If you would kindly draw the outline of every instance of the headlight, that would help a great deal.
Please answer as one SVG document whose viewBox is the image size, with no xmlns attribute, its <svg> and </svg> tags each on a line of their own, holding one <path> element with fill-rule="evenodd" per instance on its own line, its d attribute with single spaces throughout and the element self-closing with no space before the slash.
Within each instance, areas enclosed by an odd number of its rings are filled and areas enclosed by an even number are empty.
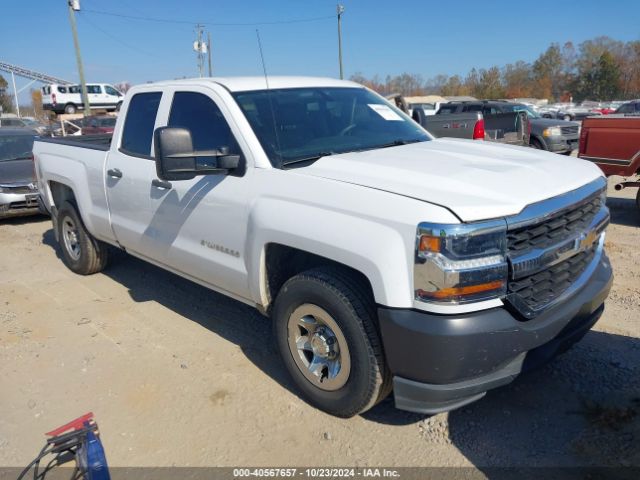
<svg viewBox="0 0 640 480">
<path fill-rule="evenodd" d="M 506 225 L 504 221 L 493 221 L 471 224 L 436 224 L 422 223 L 418 226 L 417 233 L 414 275 L 414 284 L 415 298 L 420 301 L 448 304 L 456 304 L 497 298 L 506 294 L 506 286 L 508 269 L 506 259 Z"/>
<path fill-rule="evenodd" d="M 557 136 L 561 136 L 562 134 L 561 127 L 550 127 L 543 130 L 543 136 L 546 137 Z"/>
</svg>

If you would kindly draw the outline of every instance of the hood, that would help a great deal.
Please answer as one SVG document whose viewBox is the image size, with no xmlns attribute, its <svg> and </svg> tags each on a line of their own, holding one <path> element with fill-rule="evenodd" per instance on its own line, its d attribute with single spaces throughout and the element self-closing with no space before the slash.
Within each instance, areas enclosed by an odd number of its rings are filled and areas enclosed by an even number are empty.
<svg viewBox="0 0 640 480">
<path fill-rule="evenodd" d="M 538 118 L 529 118 L 532 127 L 539 127 L 543 129 L 546 128 L 556 126 L 560 127 L 579 126 L 580 124 L 576 122 L 562 120 L 558 119 Z"/>
<path fill-rule="evenodd" d="M 310 166 L 297 169 L 296 173 L 351 183 L 417 199 L 442 206 L 450 210 L 465 222 L 501 217 L 517 214 L 530 204 L 574 190 L 602 176 L 601 169 L 587 161 L 524 147 L 507 146 L 483 141 L 443 139 L 369 151 L 338 154 L 321 158 Z"/>
<path fill-rule="evenodd" d="M 23 184 L 27 184 L 31 182 L 35 182 L 34 167 L 34 162 L 30 159 L 22 159 L 20 160 L 6 160 L 0 161 L 0 184 L 10 184 L 14 183 Z"/>
</svg>

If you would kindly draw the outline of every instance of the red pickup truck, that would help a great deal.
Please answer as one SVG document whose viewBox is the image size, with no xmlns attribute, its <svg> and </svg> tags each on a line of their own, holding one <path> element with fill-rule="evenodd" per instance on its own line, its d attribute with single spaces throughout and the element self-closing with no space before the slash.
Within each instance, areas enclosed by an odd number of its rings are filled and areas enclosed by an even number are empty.
<svg viewBox="0 0 640 480">
<path fill-rule="evenodd" d="M 579 147 L 579 157 L 596 163 L 607 176 L 617 175 L 627 178 L 615 186 L 616 190 L 621 190 L 628 187 L 640 187 L 640 115 L 619 115 L 615 114 L 601 117 L 587 117 L 582 123 Z M 640 189 L 636 197 L 636 203 L 640 209 Z"/>
</svg>

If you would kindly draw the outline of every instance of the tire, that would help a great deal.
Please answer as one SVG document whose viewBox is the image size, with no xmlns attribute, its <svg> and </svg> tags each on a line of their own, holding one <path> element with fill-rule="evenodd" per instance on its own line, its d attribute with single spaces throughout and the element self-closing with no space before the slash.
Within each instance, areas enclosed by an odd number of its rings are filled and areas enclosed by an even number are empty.
<svg viewBox="0 0 640 480">
<path fill-rule="evenodd" d="M 75 104 L 69 103 L 70 104 L 66 104 L 64 108 L 64 113 L 67 114 L 74 114 L 77 112 L 77 108 Z"/>
<path fill-rule="evenodd" d="M 638 213 L 640 213 L 640 189 L 639 189 L 636 196 L 636 205 L 638 209 Z"/>
<path fill-rule="evenodd" d="M 540 141 L 536 138 L 532 138 L 534 137 L 530 138 L 530 147 L 535 148 L 533 149 L 545 150 L 545 149 Z"/>
<path fill-rule="evenodd" d="M 333 267 L 324 267 L 306 271 L 291 278 L 282 287 L 275 301 L 272 314 L 274 335 L 285 366 L 297 386 L 309 403 L 328 413 L 339 417 L 348 418 L 368 410 L 386 397 L 391 391 L 391 375 L 386 364 L 378 328 L 374 300 L 356 276 L 345 270 Z M 314 372 L 313 365 L 322 365 L 322 361 L 326 364 Z M 324 358 L 328 346 L 331 352 Z M 297 348 L 300 343 L 306 345 L 301 349 Z"/>
<path fill-rule="evenodd" d="M 68 268 L 79 275 L 90 275 L 101 271 L 106 267 L 108 259 L 108 246 L 94 238 L 86 229 L 74 204 L 70 202 L 65 202 L 58 211 L 57 224 L 59 243 L 61 248 L 63 261 Z"/>
<path fill-rule="evenodd" d="M 566 114 L 566 115 L 563 116 L 563 120 L 567 121 L 571 121 L 572 119 L 571 115 Z"/>
</svg>

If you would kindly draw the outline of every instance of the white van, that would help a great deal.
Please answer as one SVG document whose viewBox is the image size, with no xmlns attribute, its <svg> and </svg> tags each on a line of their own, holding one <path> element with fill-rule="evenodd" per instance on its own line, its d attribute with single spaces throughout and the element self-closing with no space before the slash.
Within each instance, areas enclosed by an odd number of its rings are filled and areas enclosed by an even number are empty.
<svg viewBox="0 0 640 480">
<path fill-rule="evenodd" d="M 56 113 L 63 113 L 72 114 L 84 108 L 83 102 L 81 96 L 81 89 L 80 85 L 70 85 L 50 84 L 42 87 L 42 100 L 44 109 L 53 111 Z M 118 111 L 122 103 L 123 94 L 111 85 L 107 84 L 87 84 L 88 99 L 91 107 Z"/>
</svg>

